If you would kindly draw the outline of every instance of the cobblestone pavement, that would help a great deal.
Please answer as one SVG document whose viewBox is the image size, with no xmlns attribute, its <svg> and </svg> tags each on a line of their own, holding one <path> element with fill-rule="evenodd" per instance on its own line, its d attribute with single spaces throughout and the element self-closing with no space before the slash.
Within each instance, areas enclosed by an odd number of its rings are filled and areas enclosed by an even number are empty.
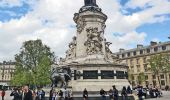
<svg viewBox="0 0 170 100">
<path fill-rule="evenodd" d="M 170 91 L 163 91 L 163 97 L 159 98 L 149 99 L 146 100 L 170 100 Z"/>
</svg>

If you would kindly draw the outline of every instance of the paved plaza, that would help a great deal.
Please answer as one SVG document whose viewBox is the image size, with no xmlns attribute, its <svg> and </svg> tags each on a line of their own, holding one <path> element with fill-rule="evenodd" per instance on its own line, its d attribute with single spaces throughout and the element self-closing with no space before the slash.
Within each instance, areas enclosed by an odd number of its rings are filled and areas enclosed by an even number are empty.
<svg viewBox="0 0 170 100">
<path fill-rule="evenodd" d="M 170 100 L 170 91 L 166 92 L 168 91 L 163 91 L 163 97 L 159 98 L 149 99 L 146 100 Z"/>
</svg>

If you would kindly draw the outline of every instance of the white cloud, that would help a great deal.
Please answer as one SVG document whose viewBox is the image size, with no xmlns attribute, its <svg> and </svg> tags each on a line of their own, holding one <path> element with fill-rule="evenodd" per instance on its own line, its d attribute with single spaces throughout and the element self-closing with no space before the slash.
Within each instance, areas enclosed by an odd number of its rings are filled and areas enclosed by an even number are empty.
<svg viewBox="0 0 170 100">
<path fill-rule="evenodd" d="M 8 59 L 8 60 L 13 59 L 14 54 L 18 53 L 23 41 L 34 39 L 42 39 L 43 42 L 52 48 L 53 51 L 55 51 L 56 55 L 61 56 L 65 53 L 68 44 L 71 40 L 74 34 L 76 36 L 76 29 L 69 27 L 76 24 L 73 21 L 74 12 L 78 12 L 79 8 L 83 5 L 83 0 L 39 0 L 35 3 L 34 0 L 27 0 L 32 4 L 31 6 L 33 10 L 28 12 L 27 14 L 23 16 L 19 19 L 13 19 L 8 22 L 2 23 L 0 20 L 0 61 Z M 121 6 L 117 0 L 102 0 L 97 0 L 98 4 L 108 16 L 108 19 L 106 23 L 107 26 L 105 34 L 108 40 L 112 42 L 113 44 L 111 48 L 113 51 L 117 51 L 120 48 L 128 48 L 131 44 L 143 43 L 147 35 L 147 34 L 143 32 L 139 33 L 136 32 L 136 28 L 146 23 L 152 23 L 159 22 L 161 17 L 162 21 L 164 21 L 168 18 L 161 16 L 156 18 L 153 16 L 157 15 L 170 13 L 169 9 L 170 5 L 167 1 L 157 0 L 145 0 L 144 2 L 132 0 L 127 4 L 125 8 Z M 149 9 L 145 9 L 142 11 L 135 13 L 131 15 L 123 15 L 120 10 L 130 7 L 134 8 L 139 7 L 143 8 L 148 2 L 154 6 Z M 24 0 L 4 0 L 0 1 L 0 5 L 6 6 L 7 3 L 10 6 L 20 6 Z M 113 36 L 112 33 L 115 32 L 121 34 L 121 36 Z"/>
</svg>

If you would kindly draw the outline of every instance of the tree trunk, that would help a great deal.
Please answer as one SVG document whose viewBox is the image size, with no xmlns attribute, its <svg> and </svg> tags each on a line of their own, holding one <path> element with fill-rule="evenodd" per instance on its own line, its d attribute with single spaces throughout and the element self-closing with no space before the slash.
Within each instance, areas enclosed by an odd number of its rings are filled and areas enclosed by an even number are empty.
<svg viewBox="0 0 170 100">
<path fill-rule="evenodd" d="M 167 73 L 166 71 L 165 73 L 165 77 L 166 85 L 168 85 Z"/>
<path fill-rule="evenodd" d="M 157 76 L 159 84 L 160 90 L 161 88 L 160 78 L 159 74 Z"/>
</svg>

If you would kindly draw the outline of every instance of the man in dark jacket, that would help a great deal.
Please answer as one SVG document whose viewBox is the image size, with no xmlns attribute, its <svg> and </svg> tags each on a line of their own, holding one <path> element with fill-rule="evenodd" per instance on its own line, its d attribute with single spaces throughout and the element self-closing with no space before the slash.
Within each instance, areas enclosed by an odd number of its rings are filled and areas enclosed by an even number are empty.
<svg viewBox="0 0 170 100">
<path fill-rule="evenodd" d="M 119 90 L 117 90 L 115 85 L 111 87 L 113 87 L 113 92 L 114 100 L 118 100 L 118 94 L 119 96 L 118 91 Z"/>
<path fill-rule="evenodd" d="M 14 99 L 12 100 L 19 100 L 19 94 L 16 88 L 14 88 L 14 89 L 10 95 L 11 97 L 12 95 Z"/>
<path fill-rule="evenodd" d="M 33 100 L 32 94 L 31 89 L 30 91 L 28 85 L 25 85 L 24 88 L 24 100 Z"/>
</svg>

